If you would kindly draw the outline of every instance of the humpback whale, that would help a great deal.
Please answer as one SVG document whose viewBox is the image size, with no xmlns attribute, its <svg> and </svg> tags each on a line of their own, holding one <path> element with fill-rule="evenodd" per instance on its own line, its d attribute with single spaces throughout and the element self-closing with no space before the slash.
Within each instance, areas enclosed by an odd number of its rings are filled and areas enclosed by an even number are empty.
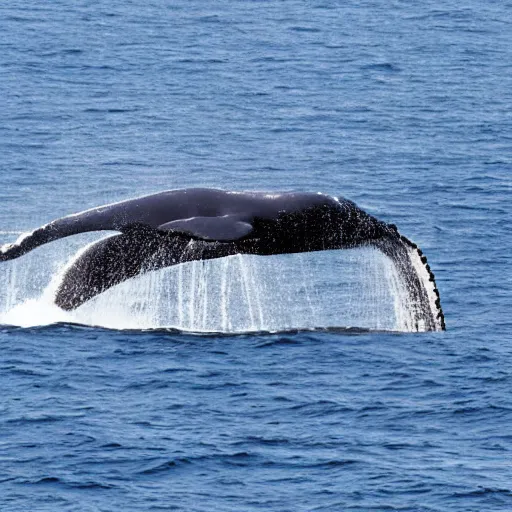
<svg viewBox="0 0 512 512">
<path fill-rule="evenodd" d="M 404 282 L 409 304 L 413 308 L 418 330 L 445 330 L 445 323 L 434 275 L 419 247 L 400 233 L 395 225 L 383 222 L 365 212 L 349 200 L 320 193 L 302 193 L 238 192 L 200 188 L 167 191 L 101 206 L 55 220 L 0 248 L 0 262 L 17 258 L 43 244 L 79 233 L 106 230 L 119 232 L 87 247 L 68 267 L 56 292 L 55 303 L 64 310 L 72 310 L 111 287 L 142 273 L 195 260 L 213 259 L 236 254 L 271 255 L 373 246 L 391 258 Z"/>
</svg>

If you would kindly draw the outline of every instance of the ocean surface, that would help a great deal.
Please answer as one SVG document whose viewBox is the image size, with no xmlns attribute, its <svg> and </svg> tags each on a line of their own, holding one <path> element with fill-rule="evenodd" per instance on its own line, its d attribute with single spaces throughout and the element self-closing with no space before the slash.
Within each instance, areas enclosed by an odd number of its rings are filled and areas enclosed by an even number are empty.
<svg viewBox="0 0 512 512">
<path fill-rule="evenodd" d="M 80 249 L 106 233 L 72 237 L 42 247 L 17 260 L 0 265 L 0 511 L 10 511 L 334 511 L 512 511 L 512 194 L 512 3 L 505 2 L 300 1 L 57 1 L 12 0 L 0 6 L 0 245 L 57 217 L 99 205 L 166 189 L 199 186 L 238 190 L 319 191 L 348 198 L 378 218 L 392 223 L 423 249 L 435 274 L 446 319 L 447 332 L 412 333 L 399 321 L 403 310 L 387 259 L 371 249 L 269 257 L 238 256 L 150 273 L 113 289 L 70 314 L 53 307 L 51 295 L 64 267 Z"/>
</svg>

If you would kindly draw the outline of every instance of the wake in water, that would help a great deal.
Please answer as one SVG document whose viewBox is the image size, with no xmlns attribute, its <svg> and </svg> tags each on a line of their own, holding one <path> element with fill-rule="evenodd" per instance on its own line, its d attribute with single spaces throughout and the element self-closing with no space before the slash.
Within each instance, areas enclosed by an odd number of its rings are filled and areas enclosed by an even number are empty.
<svg viewBox="0 0 512 512">
<path fill-rule="evenodd" d="M 350 250 L 283 255 L 268 257 L 237 255 L 214 260 L 191 262 L 146 273 L 117 285 L 72 311 L 65 311 L 54 304 L 55 293 L 67 268 L 87 249 L 88 245 L 75 252 L 83 238 L 70 243 L 70 238 L 29 254 L 25 258 L 6 263 L 1 267 L 0 324 L 28 327 L 64 322 L 118 329 L 154 329 L 167 328 L 197 332 L 223 332 L 227 333 L 341 327 L 408 332 L 426 329 L 424 325 L 418 325 L 414 305 L 409 302 L 405 283 L 391 259 L 378 250 L 370 247 Z"/>
</svg>

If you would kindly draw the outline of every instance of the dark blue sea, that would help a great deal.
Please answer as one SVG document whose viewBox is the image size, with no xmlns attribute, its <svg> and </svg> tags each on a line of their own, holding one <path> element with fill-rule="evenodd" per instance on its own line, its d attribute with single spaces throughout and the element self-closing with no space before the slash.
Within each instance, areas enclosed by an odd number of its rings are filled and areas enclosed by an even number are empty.
<svg viewBox="0 0 512 512">
<path fill-rule="evenodd" d="M 270 257 L 235 256 L 216 261 L 192 263 L 144 275 L 111 290 L 72 313 L 61 312 L 48 300 L 64 267 L 82 247 L 106 234 L 80 235 L 46 245 L 14 261 L 0 264 L 0 511 L 217 511 L 425 511 L 512 511 L 512 3 L 477 0 L 428 2 L 248 1 L 11 1 L 0 5 L 0 245 L 55 218 L 98 205 L 168 189 L 198 186 L 238 190 L 319 191 L 350 199 L 378 218 L 392 223 L 423 249 L 435 274 L 446 319 L 446 332 L 409 332 L 400 321 L 401 305 L 386 258 L 368 249 Z"/>
</svg>

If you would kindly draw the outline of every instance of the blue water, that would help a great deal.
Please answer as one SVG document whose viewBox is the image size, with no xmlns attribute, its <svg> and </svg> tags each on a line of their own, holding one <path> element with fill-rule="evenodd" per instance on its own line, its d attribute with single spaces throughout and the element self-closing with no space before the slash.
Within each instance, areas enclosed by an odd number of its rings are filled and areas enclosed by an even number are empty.
<svg viewBox="0 0 512 512">
<path fill-rule="evenodd" d="M 222 272 L 240 276 L 240 310 L 227 308 L 222 321 L 227 327 L 233 316 L 255 333 L 198 334 L 202 309 L 217 299 L 163 293 L 169 275 L 164 273 L 104 299 L 79 322 L 55 321 L 41 295 L 67 259 L 93 237 L 55 242 L 0 268 L 0 414 L 0 510 L 5 511 L 145 511 L 168 510 L 201 511 L 512 511 L 512 300 L 511 296 L 512 74 L 512 6 L 506 2 L 330 2 L 190 1 L 34 2 L 10 1 L 0 8 L 0 178 L 0 244 L 61 215 L 105 203 L 170 188 L 205 186 L 240 189 L 321 191 L 350 198 L 370 213 L 394 224 L 425 251 L 437 280 L 447 324 L 446 333 L 397 333 L 387 323 L 386 295 L 374 256 L 326 253 L 259 262 L 232 259 L 233 266 L 188 269 L 189 288 Z M 164 302 L 170 310 L 187 309 L 177 329 L 162 329 L 155 312 Z M 372 274 L 374 290 L 359 292 L 367 274 Z"/>
</svg>

